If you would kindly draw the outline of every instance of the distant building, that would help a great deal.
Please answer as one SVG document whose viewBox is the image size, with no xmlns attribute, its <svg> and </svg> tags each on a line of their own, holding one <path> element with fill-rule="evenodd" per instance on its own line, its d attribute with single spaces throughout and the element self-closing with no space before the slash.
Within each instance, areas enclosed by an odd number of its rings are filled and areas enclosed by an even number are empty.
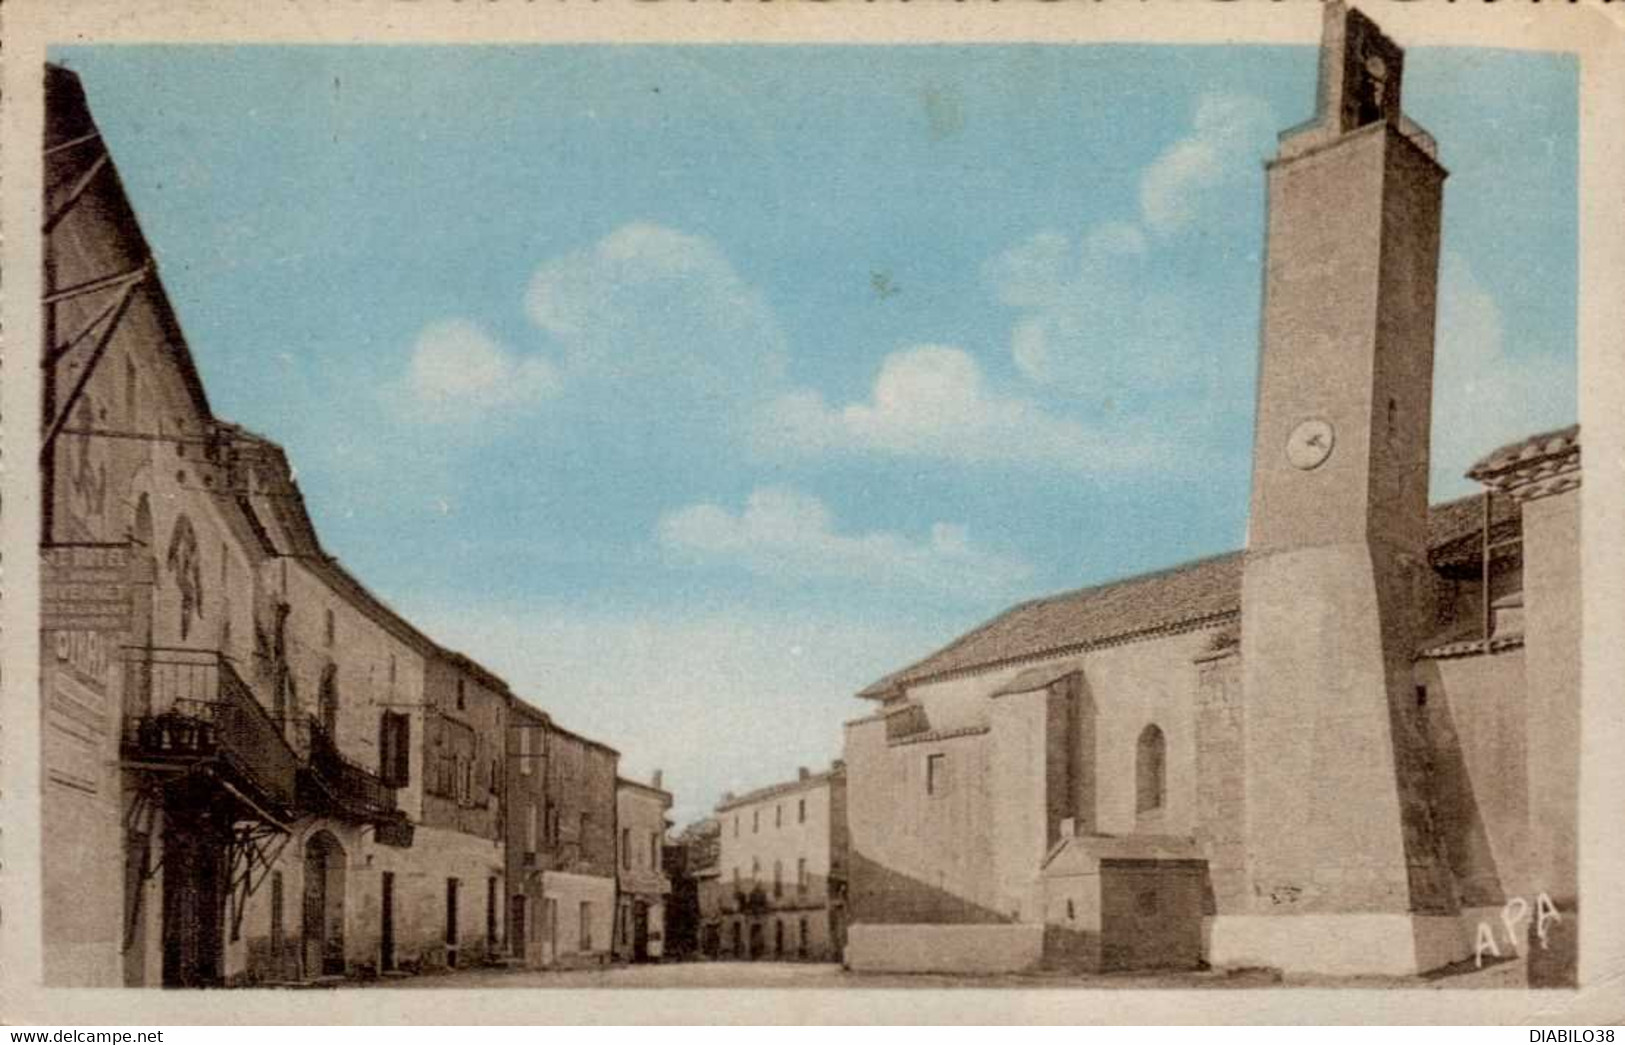
<svg viewBox="0 0 1625 1045">
<path fill-rule="evenodd" d="M 1048 962 L 1089 969 L 1255 965 L 1326 974 L 1418 974 L 1471 956 L 1480 924 L 1494 926 L 1502 950 L 1529 950 L 1531 983 L 1572 982 L 1576 891 L 1580 449 L 1577 429 L 1545 433 L 1497 450 L 1471 469 L 1485 495 L 1428 505 L 1435 294 L 1444 175 L 1432 139 L 1400 111 L 1403 53 L 1362 14 L 1327 4 L 1316 118 L 1287 132 L 1267 169 L 1269 217 L 1252 497 L 1247 550 L 1018 605 L 861 692 L 875 709 L 846 725 L 852 836 L 850 965 L 867 969 L 1013 970 Z M 1549 946 L 1533 946 L 1534 918 L 1508 940 L 1497 913 L 1515 897 L 1533 909 L 1543 896 L 1563 914 Z"/>
<path fill-rule="evenodd" d="M 727 796 L 714 812 L 721 827 L 717 878 L 712 886 L 717 909 L 714 923 L 702 926 L 702 934 L 714 928 L 718 954 L 736 959 L 839 960 L 845 942 L 847 857 L 846 773 L 839 761 L 828 772 L 814 774 L 803 768 L 796 780 L 765 787 L 739 797 Z M 706 885 L 701 885 L 701 904 L 707 905 Z"/>
<path fill-rule="evenodd" d="M 657 770 L 650 785 L 623 778 L 617 781 L 618 895 L 615 953 L 620 960 L 637 962 L 659 960 L 665 955 L 667 902 L 673 886 L 664 869 L 665 835 L 670 824 L 666 815 L 672 803 L 672 795 L 661 788 L 661 773 Z"/>
</svg>

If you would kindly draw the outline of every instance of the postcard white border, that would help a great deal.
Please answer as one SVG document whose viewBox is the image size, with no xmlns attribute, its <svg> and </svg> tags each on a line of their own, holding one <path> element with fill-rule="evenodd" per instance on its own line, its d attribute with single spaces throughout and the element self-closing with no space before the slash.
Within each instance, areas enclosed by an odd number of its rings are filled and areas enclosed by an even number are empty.
<svg viewBox="0 0 1625 1045">
<path fill-rule="evenodd" d="M 3 651 L 3 836 L 0 840 L 0 965 L 5 1023 L 55 1025 L 608 1023 L 1493 1023 L 1573 1025 L 1625 1019 L 1625 569 L 1625 176 L 1625 3 L 1357 1 L 1404 47 L 1448 45 L 1570 52 L 1580 60 L 1580 407 L 1586 465 L 1582 517 L 1584 559 L 1581 991 L 1303 989 L 1168 991 L 1095 989 L 803 990 L 574 990 L 226 992 L 53 989 L 39 985 L 37 544 L 38 345 L 39 237 L 40 207 L 40 72 L 48 45 L 59 44 L 184 42 L 327 43 L 655 42 L 842 43 L 1102 42 L 1315 44 L 1320 28 L 1315 0 L 1071 0 L 1067 2 L 727 0 L 497 0 L 210 2 L 203 0 L 9 0 L 0 11 L 4 40 L 0 128 L 3 132 L 4 283 L 0 287 L 4 345 L 21 347 L 0 362 L 4 460 Z"/>
</svg>

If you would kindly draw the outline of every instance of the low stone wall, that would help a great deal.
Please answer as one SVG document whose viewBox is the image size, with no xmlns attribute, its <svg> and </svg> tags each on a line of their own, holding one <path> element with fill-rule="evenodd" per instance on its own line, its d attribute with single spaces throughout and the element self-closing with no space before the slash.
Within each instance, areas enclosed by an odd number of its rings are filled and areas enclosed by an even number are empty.
<svg viewBox="0 0 1625 1045">
<path fill-rule="evenodd" d="M 855 971 L 960 973 L 988 973 L 1017 972 L 1038 968 L 1043 958 L 1045 927 L 1041 924 L 969 925 L 889 924 L 853 924 L 848 931 L 845 963 Z"/>
</svg>

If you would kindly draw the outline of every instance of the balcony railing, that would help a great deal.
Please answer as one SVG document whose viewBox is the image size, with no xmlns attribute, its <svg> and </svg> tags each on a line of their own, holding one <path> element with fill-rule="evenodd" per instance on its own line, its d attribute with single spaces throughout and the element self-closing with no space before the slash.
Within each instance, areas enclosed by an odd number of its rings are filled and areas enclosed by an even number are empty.
<svg viewBox="0 0 1625 1045">
<path fill-rule="evenodd" d="M 399 819 L 400 815 L 395 788 L 384 783 L 379 776 L 342 754 L 333 738 L 317 719 L 311 719 L 306 723 L 309 734 L 309 766 L 322 797 L 337 807 L 334 811 L 367 821 Z"/>
<path fill-rule="evenodd" d="M 263 800 L 285 812 L 294 809 L 299 760 L 274 721 L 219 651 L 145 647 L 125 649 L 123 748 L 126 758 L 177 764 L 214 759 Z"/>
</svg>

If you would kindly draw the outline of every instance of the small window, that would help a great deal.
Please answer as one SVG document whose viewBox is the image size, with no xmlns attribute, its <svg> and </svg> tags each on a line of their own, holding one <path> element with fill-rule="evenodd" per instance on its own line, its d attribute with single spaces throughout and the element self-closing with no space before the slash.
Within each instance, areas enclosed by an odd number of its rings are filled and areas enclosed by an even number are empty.
<svg viewBox="0 0 1625 1045">
<path fill-rule="evenodd" d="M 760 810 L 758 809 L 753 810 L 753 833 L 759 833 L 760 825 Z"/>
<path fill-rule="evenodd" d="M 593 947 L 593 941 L 591 928 L 592 914 L 592 903 L 584 901 L 579 904 L 579 949 L 584 952 L 591 951 Z"/>
<path fill-rule="evenodd" d="M 806 817 L 806 798 L 801 798 L 798 802 L 798 823 L 805 823 Z"/>
<path fill-rule="evenodd" d="M 783 820 L 783 816 L 782 805 L 776 805 L 775 810 L 775 828 L 782 828 Z"/>
<path fill-rule="evenodd" d="M 530 729 L 521 727 L 519 731 L 519 772 L 523 775 L 531 775 L 531 763 L 532 734 Z"/>
<path fill-rule="evenodd" d="M 330 609 L 325 610 L 325 623 L 324 630 L 326 646 L 330 648 L 335 645 L 336 635 L 336 624 L 334 612 Z"/>
<path fill-rule="evenodd" d="M 947 773 L 947 755 L 942 753 L 927 755 L 926 766 L 926 790 L 928 795 L 940 795 L 945 793 L 948 784 Z"/>
<path fill-rule="evenodd" d="M 760 860 L 757 858 L 753 858 L 751 868 L 751 877 L 753 884 L 760 879 Z"/>
<path fill-rule="evenodd" d="M 462 678 L 458 678 L 456 686 L 456 706 L 458 710 L 465 710 L 466 706 L 466 697 L 465 682 Z"/>
<path fill-rule="evenodd" d="M 410 718 L 405 714 L 385 712 L 380 717 L 379 744 L 379 775 L 385 785 L 398 788 L 407 786 L 410 781 L 409 757 L 410 747 Z"/>
<path fill-rule="evenodd" d="M 630 828 L 622 828 L 621 835 L 621 848 L 622 866 L 624 870 L 630 870 L 632 856 Z"/>
<path fill-rule="evenodd" d="M 776 860 L 774 864 L 773 893 L 774 897 L 779 897 L 783 895 L 783 866 L 782 861 Z"/>
<path fill-rule="evenodd" d="M 733 835 L 735 838 L 739 837 L 740 831 L 740 818 L 737 812 L 733 820 Z"/>
<path fill-rule="evenodd" d="M 736 864 L 732 870 L 733 884 L 736 892 L 741 890 L 742 879 L 741 868 Z"/>
<path fill-rule="evenodd" d="M 798 892 L 806 893 L 809 883 L 806 858 L 798 858 L 797 863 L 797 886 Z"/>
<path fill-rule="evenodd" d="M 1426 685 L 1416 685 L 1415 690 L 1416 706 L 1419 708 L 1425 708 L 1428 700 L 1428 689 Z"/>
<path fill-rule="evenodd" d="M 1165 798 L 1165 738 L 1160 728 L 1153 724 L 1146 727 L 1140 735 L 1137 745 L 1137 766 L 1136 773 L 1137 813 L 1144 814 L 1162 809 Z"/>
<path fill-rule="evenodd" d="M 651 870 L 658 872 L 661 868 L 661 837 L 659 832 L 653 832 L 650 836 L 650 859 L 649 866 Z"/>
</svg>

